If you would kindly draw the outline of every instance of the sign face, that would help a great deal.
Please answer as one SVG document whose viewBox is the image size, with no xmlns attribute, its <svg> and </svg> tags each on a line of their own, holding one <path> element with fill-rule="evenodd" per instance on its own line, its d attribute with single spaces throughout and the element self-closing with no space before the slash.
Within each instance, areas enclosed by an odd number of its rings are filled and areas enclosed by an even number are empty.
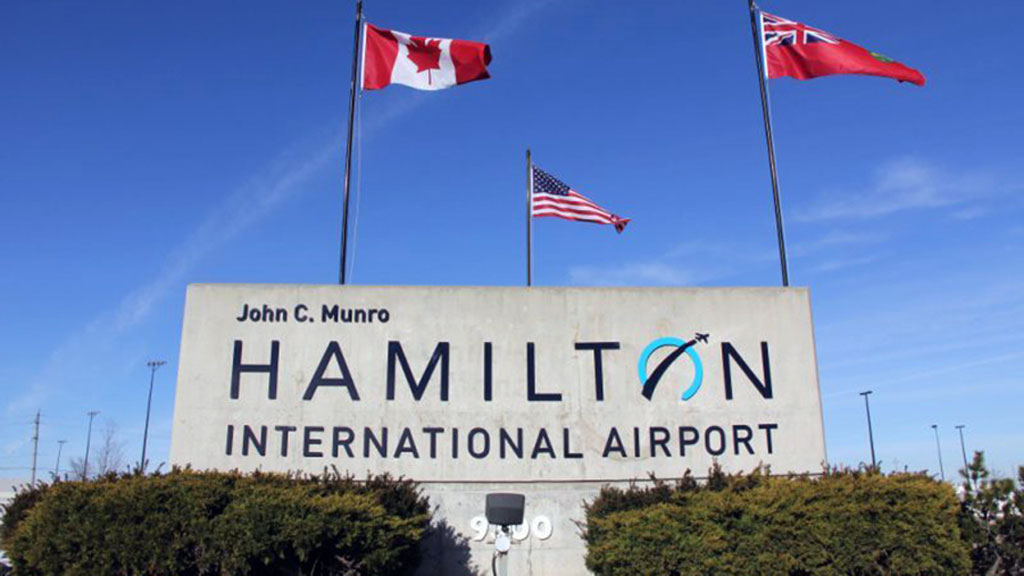
<svg viewBox="0 0 1024 576">
<path fill-rule="evenodd" d="M 775 472 L 821 472 L 825 454 L 809 296 L 806 290 L 773 288 L 541 288 L 373 287 L 278 285 L 190 285 L 182 340 L 171 454 L 171 463 L 199 468 L 321 472 L 329 466 L 358 475 L 389 472 L 422 482 L 617 481 L 649 477 L 676 478 L 688 469 L 702 477 L 716 460 L 728 471 L 750 470 L 762 463 Z"/>
</svg>

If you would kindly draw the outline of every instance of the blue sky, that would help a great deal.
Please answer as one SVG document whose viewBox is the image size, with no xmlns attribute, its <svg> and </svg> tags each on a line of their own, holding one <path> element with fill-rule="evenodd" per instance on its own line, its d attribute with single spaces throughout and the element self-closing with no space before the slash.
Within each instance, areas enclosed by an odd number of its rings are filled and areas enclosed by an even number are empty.
<svg viewBox="0 0 1024 576">
<path fill-rule="evenodd" d="M 347 2 L 145 3 L 5 2 L 0 9 L 0 253 L 4 319 L 0 337 L 0 476 L 28 476 L 32 417 L 41 408 L 40 470 L 53 468 L 58 439 L 67 439 L 66 458 L 82 455 L 89 409 L 117 424 L 128 460 L 139 458 L 150 357 L 171 361 L 157 375 L 150 449 L 155 462 L 167 458 L 185 285 L 192 282 L 333 283 L 336 279 L 353 7 Z M 439 93 L 419 93 L 397 86 L 363 96 L 356 242 L 351 277 L 356 283 L 512 285 L 523 283 L 523 155 L 529 145 L 539 166 L 633 222 L 621 237 L 607 228 L 547 219 L 535 225 L 535 283 L 546 285 L 777 285 L 778 264 L 758 90 L 745 2 L 606 2 L 521 0 L 409 2 L 368 0 L 369 21 L 411 33 L 488 41 L 493 47 L 492 79 Z M 877 78 L 845 77 L 770 82 L 793 283 L 812 289 L 828 450 L 833 463 L 854 464 L 869 459 L 861 391 L 870 388 L 878 454 L 886 468 L 937 469 L 932 423 L 939 424 L 947 475 L 961 459 L 954 424 L 965 424 L 968 450 L 984 449 L 996 470 L 1009 475 L 1023 460 L 1024 359 L 1024 174 L 1020 165 L 1024 84 L 1015 55 L 1024 4 L 1007 0 L 979 3 L 954 14 L 924 0 L 837 2 L 773 0 L 764 9 L 815 26 L 919 68 L 929 79 L 925 89 Z"/>
</svg>

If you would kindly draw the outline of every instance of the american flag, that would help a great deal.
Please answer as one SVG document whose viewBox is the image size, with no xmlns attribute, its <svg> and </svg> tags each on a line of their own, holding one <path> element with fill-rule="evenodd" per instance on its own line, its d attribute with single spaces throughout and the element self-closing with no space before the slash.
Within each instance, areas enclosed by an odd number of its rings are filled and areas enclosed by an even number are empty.
<svg viewBox="0 0 1024 576">
<path fill-rule="evenodd" d="M 555 217 L 571 220 L 613 225 L 617 232 L 621 233 L 630 219 L 622 218 L 603 209 L 584 196 L 573 190 L 569 186 L 533 165 L 532 170 L 532 217 Z"/>
</svg>

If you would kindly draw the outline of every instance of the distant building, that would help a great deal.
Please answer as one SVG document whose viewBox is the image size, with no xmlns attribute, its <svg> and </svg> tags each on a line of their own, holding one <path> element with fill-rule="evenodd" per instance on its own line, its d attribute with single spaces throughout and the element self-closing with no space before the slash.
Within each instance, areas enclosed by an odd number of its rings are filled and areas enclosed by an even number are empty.
<svg viewBox="0 0 1024 576">
<path fill-rule="evenodd" d="M 28 484 L 28 480 L 21 478 L 10 478 L 0 477 L 0 511 L 2 511 L 2 507 L 8 503 L 14 496 L 18 487 L 24 485 Z M 2 524 L 2 514 L 0 514 L 0 524 Z"/>
<path fill-rule="evenodd" d="M 14 497 L 17 487 L 28 483 L 25 479 L 0 477 L 0 507 L 7 503 L 10 499 Z"/>
<path fill-rule="evenodd" d="M 25 479 L 9 478 L 0 478 L 0 508 L 8 502 L 14 497 L 17 487 L 27 483 Z M 9 569 L 8 559 L 2 550 L 0 550 L 0 574 L 8 574 L 5 570 Z M 2 516 L 0 516 L 0 522 L 2 522 Z"/>
</svg>

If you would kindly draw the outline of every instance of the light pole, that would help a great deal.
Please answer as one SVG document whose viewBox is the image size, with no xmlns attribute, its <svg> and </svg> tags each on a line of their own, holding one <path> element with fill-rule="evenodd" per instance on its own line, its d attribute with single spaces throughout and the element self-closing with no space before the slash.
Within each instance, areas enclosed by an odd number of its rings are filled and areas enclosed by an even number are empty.
<svg viewBox="0 0 1024 576">
<path fill-rule="evenodd" d="M 868 425 L 869 439 L 871 454 L 872 468 L 877 468 L 877 464 L 873 436 L 873 432 L 869 401 L 869 397 L 874 391 L 868 390 L 860 393 L 864 398 Z"/>
<path fill-rule="evenodd" d="M 59 444 L 57 458 L 56 462 L 55 475 L 58 480 L 60 476 L 60 464 L 62 451 L 63 447 L 67 442 L 67 440 L 59 440 L 58 443 Z"/>
<path fill-rule="evenodd" d="M 955 426 L 959 433 L 963 459 L 964 471 L 969 489 L 972 485 L 970 473 L 966 452 L 963 431 L 965 427 L 963 424 Z"/>
<path fill-rule="evenodd" d="M 938 458 L 940 469 L 940 476 L 943 482 L 945 481 L 943 461 L 942 462 L 941 446 L 938 431 L 938 427 L 936 424 L 932 424 L 931 427 L 935 433 L 937 449 Z"/>
<path fill-rule="evenodd" d="M 98 411 L 91 411 L 86 414 L 89 416 L 89 424 L 87 438 L 87 443 L 83 466 L 82 479 L 84 482 L 88 477 L 88 464 L 91 442 L 91 435 L 93 420 L 95 416 L 100 412 Z"/>
<path fill-rule="evenodd" d="M 146 466 L 146 452 L 148 440 L 148 429 L 149 425 L 152 396 L 155 374 L 157 369 L 167 362 L 162 361 L 151 361 L 147 362 L 147 366 L 151 369 L 151 375 L 147 405 L 141 461 L 140 462 L 140 469 L 144 474 Z"/>
</svg>

